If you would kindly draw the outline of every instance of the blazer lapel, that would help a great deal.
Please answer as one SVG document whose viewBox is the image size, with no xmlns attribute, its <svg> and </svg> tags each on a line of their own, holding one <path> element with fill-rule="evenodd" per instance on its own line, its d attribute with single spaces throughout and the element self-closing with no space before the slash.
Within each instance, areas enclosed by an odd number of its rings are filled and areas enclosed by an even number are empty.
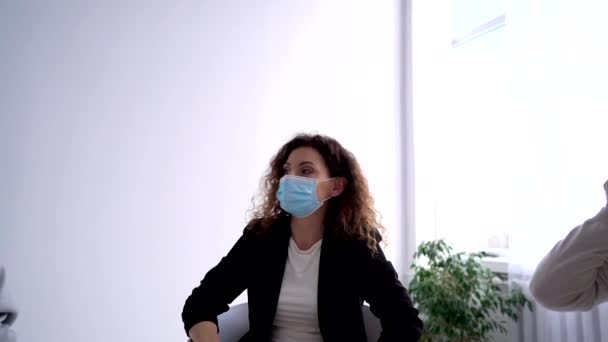
<svg viewBox="0 0 608 342">
<path fill-rule="evenodd" d="M 284 274 L 285 267 L 288 255 L 289 240 L 291 236 L 291 232 L 289 226 L 284 224 L 276 228 L 279 230 L 270 242 L 269 246 L 267 270 L 268 280 L 268 310 L 267 325 L 271 328 L 274 321 Z"/>
<path fill-rule="evenodd" d="M 326 231 L 324 235 L 320 256 L 317 295 L 317 304 L 319 327 L 322 335 L 326 339 L 329 334 L 328 326 L 327 328 L 324 323 L 331 321 L 331 297 L 332 295 L 331 286 L 333 267 L 332 244 L 333 242 L 329 233 Z"/>
</svg>

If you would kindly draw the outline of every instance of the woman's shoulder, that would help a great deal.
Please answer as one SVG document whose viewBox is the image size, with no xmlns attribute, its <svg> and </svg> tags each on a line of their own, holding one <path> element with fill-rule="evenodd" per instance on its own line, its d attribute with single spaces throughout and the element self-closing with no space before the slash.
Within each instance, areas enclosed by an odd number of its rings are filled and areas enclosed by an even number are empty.
<svg viewBox="0 0 608 342">
<path fill-rule="evenodd" d="M 332 236 L 332 239 L 339 241 L 337 245 L 342 246 L 347 249 L 354 253 L 361 255 L 369 256 L 373 256 L 376 252 L 381 251 L 380 243 L 382 242 L 383 238 L 381 233 L 379 229 L 374 229 L 370 231 L 372 236 Z"/>
<path fill-rule="evenodd" d="M 284 224 L 283 220 L 280 218 L 272 219 L 254 218 L 247 224 L 243 231 L 243 235 L 250 240 L 260 242 L 274 239 L 284 237 L 289 235 L 289 226 Z"/>
</svg>

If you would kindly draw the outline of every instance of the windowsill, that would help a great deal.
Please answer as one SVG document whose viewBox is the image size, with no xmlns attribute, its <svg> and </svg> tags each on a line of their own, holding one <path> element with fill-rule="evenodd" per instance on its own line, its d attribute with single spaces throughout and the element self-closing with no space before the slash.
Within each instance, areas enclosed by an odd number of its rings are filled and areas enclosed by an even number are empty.
<svg viewBox="0 0 608 342">
<path fill-rule="evenodd" d="M 482 266 L 489 268 L 492 272 L 503 277 L 505 280 L 509 272 L 510 259 L 501 252 L 495 253 L 499 256 L 492 256 L 482 257 L 481 262 Z M 399 277 L 404 284 L 408 284 L 412 280 L 414 273 L 410 270 L 403 272 L 399 272 Z M 493 253 L 495 251 L 487 251 Z"/>
<path fill-rule="evenodd" d="M 500 274 L 508 274 L 509 268 L 510 260 L 508 256 L 508 249 L 504 248 L 486 248 L 485 252 L 489 254 L 489 256 L 483 257 L 481 260 L 482 265 L 489 268 L 493 273 Z"/>
<path fill-rule="evenodd" d="M 509 259 L 506 257 L 501 256 L 497 257 L 486 257 L 482 258 L 481 262 L 483 266 L 488 267 L 493 273 L 504 274 L 508 274 L 509 268 Z"/>
</svg>

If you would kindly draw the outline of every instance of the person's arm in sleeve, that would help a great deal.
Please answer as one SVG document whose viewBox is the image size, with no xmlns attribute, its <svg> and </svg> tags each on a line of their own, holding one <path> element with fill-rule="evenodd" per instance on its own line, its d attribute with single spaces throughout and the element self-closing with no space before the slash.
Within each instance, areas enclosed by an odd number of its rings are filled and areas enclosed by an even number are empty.
<svg viewBox="0 0 608 342">
<path fill-rule="evenodd" d="M 575 228 L 547 254 L 538 266 L 531 280 L 530 289 L 533 295 L 538 302 L 549 309 L 563 311 L 590 310 L 594 305 L 608 300 L 608 208 L 604 207 L 597 215 Z M 608 198 L 608 181 L 604 186 Z"/>
<path fill-rule="evenodd" d="M 363 281 L 363 299 L 369 303 L 371 312 L 380 320 L 382 328 L 382 332 L 378 342 L 418 341 L 422 332 L 423 324 L 418 315 L 418 310 L 414 307 L 406 289 L 398 279 L 398 276 L 391 262 L 387 260 L 379 244 L 377 254 L 372 255 L 371 251 L 366 256 L 363 267 L 364 272 Z"/>
<path fill-rule="evenodd" d="M 182 317 L 186 334 L 189 335 L 191 328 L 201 322 L 212 322 L 217 326 L 218 320 L 218 315 L 225 312 L 229 309 L 228 305 L 246 289 L 250 270 L 250 261 L 252 258 L 251 252 L 255 237 L 255 233 L 245 229 L 243 234 L 226 256 L 222 258 L 220 262 L 205 275 L 199 286 L 195 288 L 187 299 L 183 308 Z M 218 327 L 218 332 L 221 327 Z"/>
</svg>

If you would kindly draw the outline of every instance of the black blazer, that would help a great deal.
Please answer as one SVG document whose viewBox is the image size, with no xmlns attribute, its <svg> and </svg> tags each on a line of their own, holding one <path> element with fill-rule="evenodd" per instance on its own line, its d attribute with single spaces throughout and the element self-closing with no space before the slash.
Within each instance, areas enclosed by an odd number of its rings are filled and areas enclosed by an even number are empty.
<svg viewBox="0 0 608 342">
<path fill-rule="evenodd" d="M 393 266 L 385 257 L 379 246 L 379 252 L 374 257 L 364 242 L 336 238 L 326 230 L 321 247 L 318 287 L 318 315 L 320 331 L 325 342 L 366 342 L 362 309 L 363 301 L 369 302 L 372 313 L 379 318 L 382 326 L 381 342 L 419 341 L 423 325 L 405 289 L 398 279 Z M 250 328 L 249 332 L 241 338 L 240 342 L 265 342 L 270 340 L 288 252 L 288 247 L 291 230 L 288 222 L 283 221 L 266 234 L 259 235 L 246 228 L 243 234 L 230 251 L 214 268 L 210 270 L 188 298 L 183 309 L 182 317 L 186 334 L 193 325 L 202 321 L 211 321 L 217 323 L 217 316 L 229 309 L 228 305 L 247 288 Z"/>
</svg>

